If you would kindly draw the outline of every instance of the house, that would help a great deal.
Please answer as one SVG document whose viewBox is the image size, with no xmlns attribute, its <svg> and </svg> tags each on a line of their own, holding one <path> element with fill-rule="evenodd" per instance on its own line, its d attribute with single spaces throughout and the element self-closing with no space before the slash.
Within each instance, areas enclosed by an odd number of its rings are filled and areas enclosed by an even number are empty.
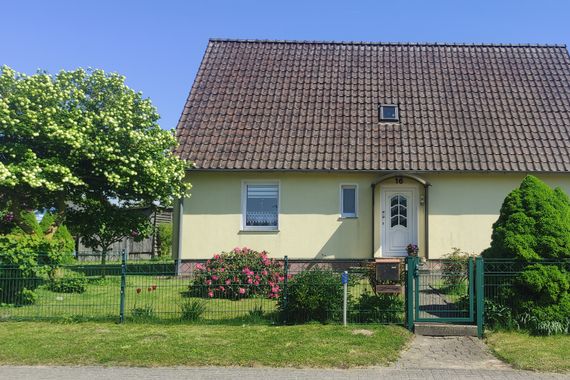
<svg viewBox="0 0 570 380">
<path fill-rule="evenodd" d="M 570 57 L 564 45 L 496 45 L 218 40 L 210 40 L 176 131 L 179 156 L 196 164 L 186 177 L 193 185 L 191 196 L 176 206 L 174 248 L 181 260 L 201 260 L 239 245 L 269 251 L 274 258 L 350 260 L 405 256 L 407 244 L 418 244 L 420 257 L 440 258 L 456 247 L 477 254 L 490 245 L 492 227 L 504 198 L 529 173 L 570 193 Z"/>
</svg>

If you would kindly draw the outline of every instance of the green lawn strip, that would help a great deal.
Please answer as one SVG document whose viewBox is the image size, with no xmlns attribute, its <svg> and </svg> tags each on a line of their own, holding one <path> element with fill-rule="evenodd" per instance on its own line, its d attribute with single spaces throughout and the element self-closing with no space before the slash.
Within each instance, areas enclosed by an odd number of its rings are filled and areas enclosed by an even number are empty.
<svg viewBox="0 0 570 380">
<path fill-rule="evenodd" d="M 542 336 L 532 336 L 523 332 L 494 332 L 489 334 L 486 340 L 487 343 L 498 357 L 514 366 L 516 368 L 535 371 L 556 372 L 561 372 L 566 373 L 570 372 L 570 335 Z"/>
<path fill-rule="evenodd" d="M 43 322 L 0 322 L 0 364 L 43 365 L 111 365 L 134 366 L 246 366 L 301 367 L 327 367 L 342 368 L 385 365 L 397 359 L 400 351 L 408 342 L 410 335 L 405 329 L 395 326 L 350 326 L 312 324 L 293 326 L 270 326 L 248 325 L 239 326 L 217 325 L 159 324 L 141 324 L 87 323 L 63 324 Z"/>
</svg>

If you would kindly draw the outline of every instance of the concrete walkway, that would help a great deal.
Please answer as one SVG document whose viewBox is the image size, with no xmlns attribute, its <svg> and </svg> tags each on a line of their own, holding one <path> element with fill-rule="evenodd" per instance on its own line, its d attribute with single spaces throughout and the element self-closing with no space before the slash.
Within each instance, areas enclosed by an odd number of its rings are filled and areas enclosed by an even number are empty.
<svg viewBox="0 0 570 380">
<path fill-rule="evenodd" d="M 44 380 L 155 380 L 160 379 L 175 380 L 190 379 L 194 380 L 209 379 L 225 379 L 254 380 L 267 379 L 280 380 L 315 379 L 346 379 L 363 380 L 378 379 L 433 380 L 482 379 L 570 379 L 570 375 L 552 374 L 544 374 L 515 370 L 494 358 L 483 343 L 475 338 L 465 337 L 427 337 L 417 336 L 398 362 L 390 367 L 342 370 L 267 368 L 224 368 L 214 367 L 192 368 L 136 368 L 114 367 L 54 367 L 0 366 L 0 379 L 7 380 L 39 379 Z"/>
</svg>

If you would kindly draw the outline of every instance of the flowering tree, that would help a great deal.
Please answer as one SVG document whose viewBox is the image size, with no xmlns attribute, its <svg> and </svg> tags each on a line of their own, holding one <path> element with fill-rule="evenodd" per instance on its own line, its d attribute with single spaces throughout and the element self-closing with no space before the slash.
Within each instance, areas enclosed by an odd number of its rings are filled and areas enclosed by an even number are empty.
<svg viewBox="0 0 570 380">
<path fill-rule="evenodd" d="M 21 210 L 54 209 L 54 225 L 47 237 L 55 233 L 69 210 L 104 209 L 108 216 L 113 212 L 119 212 L 119 219 L 125 214 L 117 207 L 111 207 L 110 199 L 116 200 L 118 205 L 129 207 L 133 205 L 146 206 L 156 203 L 167 205 L 174 199 L 184 195 L 190 186 L 183 182 L 186 164 L 173 154 L 175 140 L 171 133 L 160 128 L 158 124 L 159 115 L 149 100 L 125 85 L 125 78 L 117 74 L 107 74 L 101 70 L 87 70 L 62 71 L 55 76 L 42 72 L 29 76 L 18 73 L 3 65 L 0 75 L 0 209 L 13 216 L 15 225 L 26 227 L 21 218 Z M 86 211 L 86 218 L 94 214 Z M 80 225 L 88 227 L 88 222 Z"/>
</svg>

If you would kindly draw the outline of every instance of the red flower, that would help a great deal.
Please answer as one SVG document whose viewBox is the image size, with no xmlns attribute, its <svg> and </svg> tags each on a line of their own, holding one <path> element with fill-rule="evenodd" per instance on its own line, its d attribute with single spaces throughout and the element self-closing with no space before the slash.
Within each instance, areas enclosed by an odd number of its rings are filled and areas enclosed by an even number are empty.
<svg viewBox="0 0 570 380">
<path fill-rule="evenodd" d="M 137 288 L 136 291 L 137 294 L 140 294 L 142 290 L 141 288 Z"/>
</svg>

